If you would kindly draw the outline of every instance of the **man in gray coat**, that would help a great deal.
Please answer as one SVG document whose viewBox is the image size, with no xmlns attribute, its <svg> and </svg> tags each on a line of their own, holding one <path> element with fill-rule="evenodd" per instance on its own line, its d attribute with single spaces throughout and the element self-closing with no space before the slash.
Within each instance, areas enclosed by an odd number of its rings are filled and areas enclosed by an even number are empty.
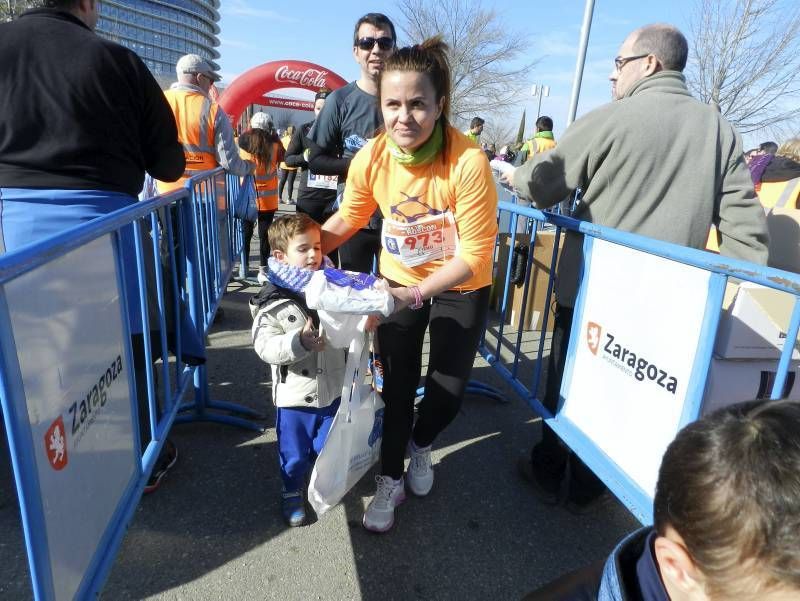
<svg viewBox="0 0 800 601">
<path fill-rule="evenodd" d="M 572 216 L 579 219 L 695 248 L 704 248 L 712 222 L 719 229 L 721 254 L 766 265 L 768 237 L 764 212 L 757 199 L 743 156 L 740 135 L 714 108 L 691 97 L 682 72 L 687 62 L 688 44 L 682 33 L 671 25 L 655 24 L 635 30 L 623 42 L 610 75 L 613 100 L 571 124 L 555 149 L 539 155 L 504 178 L 539 208 L 554 206 L 580 187 L 584 197 Z M 559 492 L 570 462 L 566 507 L 577 511 L 587 508 L 603 491 L 602 483 L 545 426 L 541 442 L 520 463 L 521 471 L 534 485 L 543 501 L 555 504 L 563 500 Z M 544 405 L 554 412 L 557 406 L 582 258 L 582 236 L 569 231 L 563 247 L 556 286 L 557 305 Z"/>
</svg>

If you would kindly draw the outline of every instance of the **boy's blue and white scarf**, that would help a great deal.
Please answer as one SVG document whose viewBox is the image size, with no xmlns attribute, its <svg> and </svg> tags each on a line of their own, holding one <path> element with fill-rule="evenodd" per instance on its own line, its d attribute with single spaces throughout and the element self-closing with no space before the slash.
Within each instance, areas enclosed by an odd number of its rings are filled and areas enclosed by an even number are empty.
<svg viewBox="0 0 800 601">
<path fill-rule="evenodd" d="M 297 293 L 303 293 L 315 270 L 306 269 L 294 266 L 269 256 L 268 261 L 268 278 L 271 283 L 282 288 L 290 290 Z M 327 255 L 323 255 L 322 262 L 322 268 L 330 268 L 335 267 Z"/>
</svg>

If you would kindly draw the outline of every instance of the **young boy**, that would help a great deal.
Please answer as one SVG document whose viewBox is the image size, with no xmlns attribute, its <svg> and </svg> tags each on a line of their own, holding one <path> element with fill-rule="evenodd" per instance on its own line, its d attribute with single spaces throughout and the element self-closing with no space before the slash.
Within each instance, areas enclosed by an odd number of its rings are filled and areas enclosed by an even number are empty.
<svg viewBox="0 0 800 601">
<path fill-rule="evenodd" d="M 268 231 L 271 255 L 268 261 L 268 281 L 250 303 L 254 319 L 252 333 L 255 351 L 263 360 L 271 365 L 273 401 L 277 407 L 277 433 L 281 476 L 283 481 L 282 510 L 284 518 L 290 526 L 302 526 L 306 520 L 304 496 L 307 475 L 323 445 L 338 407 L 344 377 L 345 351 L 326 347 L 324 336 L 319 331 L 318 315 L 306 306 L 304 289 L 314 271 L 320 267 L 322 260 L 319 225 L 305 214 L 298 213 L 280 217 L 271 224 Z"/>
<path fill-rule="evenodd" d="M 757 401 L 727 407 L 685 427 L 668 448 L 662 460 L 654 503 L 654 527 L 641 529 L 622 541 L 605 563 L 565 576 L 525 598 L 529 601 L 606 600 L 685 601 L 786 601 L 800 599 L 800 401 Z"/>
</svg>

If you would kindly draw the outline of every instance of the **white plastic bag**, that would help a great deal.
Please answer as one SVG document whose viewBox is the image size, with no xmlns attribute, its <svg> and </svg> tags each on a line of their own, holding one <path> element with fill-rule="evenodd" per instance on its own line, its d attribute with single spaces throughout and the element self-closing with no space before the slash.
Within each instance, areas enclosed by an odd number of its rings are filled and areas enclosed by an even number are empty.
<svg viewBox="0 0 800 601">
<path fill-rule="evenodd" d="M 335 416 L 325 443 L 314 465 L 308 491 L 308 499 L 317 514 L 321 515 L 337 504 L 350 489 L 359 481 L 379 458 L 383 427 L 384 403 L 378 394 L 363 381 L 368 372 L 367 360 L 369 348 L 365 335 L 355 338 L 349 350 L 345 372 L 345 377 L 340 406 Z"/>
<path fill-rule="evenodd" d="M 318 314 L 321 326 L 325 330 L 326 343 L 335 348 L 348 349 L 355 337 L 364 336 L 364 329 L 368 315 L 338 313 L 319 310 Z"/>
<path fill-rule="evenodd" d="M 388 317 L 394 309 L 393 298 L 385 281 L 372 275 L 329 268 L 316 270 L 305 288 L 306 303 L 310 309 L 349 314 L 381 314 Z"/>
</svg>

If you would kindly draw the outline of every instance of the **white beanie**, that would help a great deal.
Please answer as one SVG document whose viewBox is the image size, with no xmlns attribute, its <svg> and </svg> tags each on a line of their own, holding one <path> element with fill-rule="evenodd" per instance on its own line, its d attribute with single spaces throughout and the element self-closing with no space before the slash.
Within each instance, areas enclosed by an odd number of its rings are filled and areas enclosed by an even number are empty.
<svg viewBox="0 0 800 601">
<path fill-rule="evenodd" d="M 271 117 L 269 114 L 262 112 L 256 112 L 252 117 L 250 121 L 251 127 L 255 129 L 261 129 L 267 131 L 271 130 L 273 126 L 273 122 Z"/>
</svg>

